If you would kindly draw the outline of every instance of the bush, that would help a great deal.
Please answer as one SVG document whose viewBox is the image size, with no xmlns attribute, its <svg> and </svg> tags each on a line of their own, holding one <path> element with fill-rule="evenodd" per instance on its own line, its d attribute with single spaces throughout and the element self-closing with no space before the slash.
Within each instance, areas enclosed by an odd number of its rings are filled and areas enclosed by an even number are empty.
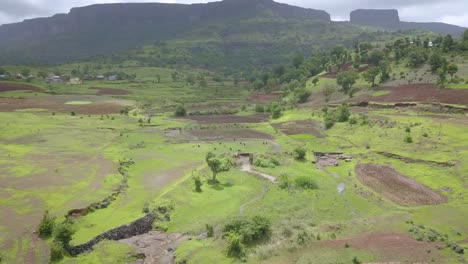
<svg viewBox="0 0 468 264">
<path fill-rule="evenodd" d="M 246 254 L 245 246 L 242 242 L 242 240 L 241 236 L 235 233 L 230 233 L 227 235 L 228 241 L 228 246 L 227 250 L 228 256 L 238 258 L 245 258 Z"/>
<path fill-rule="evenodd" d="M 318 186 L 312 178 L 313 177 L 305 176 L 300 176 L 295 179 L 295 182 L 296 186 L 300 188 L 305 189 L 313 190 L 318 189 Z"/>
<path fill-rule="evenodd" d="M 404 142 L 407 143 L 413 143 L 413 140 L 411 136 L 410 135 L 406 135 L 404 139 Z"/>
<path fill-rule="evenodd" d="M 58 262 L 63 259 L 65 254 L 66 254 L 63 244 L 60 242 L 55 240 L 50 248 L 50 260 L 52 263 L 57 262 Z"/>
<path fill-rule="evenodd" d="M 73 233 L 74 235 L 74 231 L 72 228 L 71 224 L 66 223 L 62 223 L 57 225 L 56 226 L 54 229 L 54 236 L 55 240 L 63 244 L 64 245 L 68 245 L 72 238 Z"/>
<path fill-rule="evenodd" d="M 281 174 L 279 179 L 280 179 L 279 187 L 282 189 L 287 189 L 291 187 L 291 183 L 288 175 L 286 174 Z"/>
<path fill-rule="evenodd" d="M 277 108 L 273 108 L 272 111 L 272 118 L 274 119 L 278 119 L 281 115 L 281 110 L 278 106 Z"/>
<path fill-rule="evenodd" d="M 297 147 L 294 151 L 294 158 L 297 160 L 304 160 L 306 156 L 306 149 L 302 147 Z"/>
<path fill-rule="evenodd" d="M 348 121 L 349 123 L 349 124 L 353 125 L 358 123 L 358 119 L 354 116 L 352 117 L 350 117 Z"/>
<path fill-rule="evenodd" d="M 265 111 L 265 109 L 263 105 L 256 105 L 255 108 L 255 112 L 260 113 L 264 113 Z"/>
<path fill-rule="evenodd" d="M 240 238 L 242 243 L 249 244 L 257 241 L 267 236 L 268 232 L 269 232 L 271 223 L 267 218 L 260 216 L 255 216 L 251 218 L 236 218 L 230 221 L 224 226 L 223 231 L 225 235 L 234 234 L 238 235 Z"/>
<path fill-rule="evenodd" d="M 193 179 L 195 187 L 195 191 L 198 192 L 202 192 L 201 185 L 202 187 L 203 183 L 199 176 L 194 176 Z"/>
<path fill-rule="evenodd" d="M 175 116 L 182 117 L 182 116 L 186 116 L 187 113 L 185 108 L 182 106 L 178 106 L 175 111 Z"/>
<path fill-rule="evenodd" d="M 208 237 L 213 237 L 214 235 L 214 227 L 212 225 L 206 224 L 207 236 Z"/>
<path fill-rule="evenodd" d="M 48 211 L 46 211 L 39 225 L 38 232 L 40 237 L 44 239 L 48 238 L 52 235 L 55 223 L 55 218 L 50 216 Z"/>
<path fill-rule="evenodd" d="M 335 125 L 335 121 L 332 115 L 328 114 L 327 114 L 324 119 L 325 130 L 326 129 L 330 129 Z"/>
<path fill-rule="evenodd" d="M 352 261 L 353 264 L 361 264 L 362 262 L 355 256 Z"/>
<path fill-rule="evenodd" d="M 347 122 L 351 114 L 349 109 L 348 105 L 344 104 L 339 107 L 338 106 L 337 113 L 337 121 L 340 122 Z"/>
</svg>

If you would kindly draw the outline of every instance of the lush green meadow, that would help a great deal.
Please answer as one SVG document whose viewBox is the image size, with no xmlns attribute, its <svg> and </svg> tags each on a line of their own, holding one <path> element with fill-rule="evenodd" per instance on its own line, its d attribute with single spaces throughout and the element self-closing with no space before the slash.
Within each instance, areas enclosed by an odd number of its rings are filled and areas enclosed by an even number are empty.
<svg viewBox="0 0 468 264">
<path fill-rule="evenodd" d="M 232 76 L 220 78 L 217 74 L 206 70 L 183 68 L 175 69 L 140 66 L 130 60 L 119 66 L 91 67 L 96 74 L 122 70 L 128 75 L 136 74 L 136 80 L 102 81 L 94 80 L 75 85 L 63 83 L 49 84 L 37 79 L 27 83 L 42 88 L 36 91 L 9 91 L 0 93 L 0 243 L 1 258 L 6 263 L 47 263 L 53 238 L 40 240 L 35 232 L 45 211 L 56 217 L 56 222 L 63 222 L 68 210 L 84 208 L 103 199 L 122 185 L 122 163 L 129 160 L 135 162 L 126 169 L 127 179 L 124 190 L 109 205 L 70 220 L 74 235 L 69 243 L 73 246 L 82 244 L 111 229 L 128 224 L 144 216 L 148 205 L 170 204 L 169 219 L 155 221 L 154 228 L 171 234 L 180 233 L 193 237 L 176 249 L 175 261 L 182 263 L 334 263 L 407 261 L 416 262 L 454 263 L 460 256 L 447 247 L 436 250 L 435 243 L 450 242 L 466 247 L 468 228 L 467 224 L 468 120 L 464 111 L 426 111 L 421 107 L 395 108 L 349 107 L 349 121 L 336 123 L 327 129 L 324 123 L 327 115 L 343 102 L 355 102 L 340 92 L 335 78 L 319 78 L 315 85 L 311 76 L 305 83 L 305 90 L 311 94 L 306 103 L 285 105 L 276 119 L 256 109 L 259 104 L 268 108 L 272 100 L 256 101 L 246 82 L 235 82 Z M 392 201 L 360 181 L 355 168 L 363 163 L 387 166 L 446 197 L 447 202 L 435 205 L 403 206 Z M 243 258 L 228 257 L 229 240 L 222 229 L 233 219 L 252 219 L 258 216 L 265 217 L 270 223 L 267 237 L 246 245 Z M 117 241 L 103 241 L 94 247 L 93 251 L 76 257 L 66 256 L 60 263 L 127 263 L 141 257 L 135 248 Z M 400 80 L 391 80 L 378 89 L 359 79 L 355 97 L 373 99 L 390 95 L 392 86 L 401 85 Z M 216 182 L 211 181 L 212 173 L 205 159 L 208 151 L 233 163 L 229 170 L 219 172 Z M 237 164 L 234 155 L 240 152 L 254 155 L 252 169 L 274 177 L 279 181 L 274 183 L 247 171 Z M 352 158 L 347 161 L 340 161 L 338 167 L 320 167 L 315 152 L 339 152 Z M 416 226 L 425 230 L 435 230 L 446 237 L 431 244 L 410 232 Z M 30 68 L 32 72 L 58 70 L 66 72 L 85 67 L 84 63 L 44 68 Z M 182 105 L 190 116 L 176 117 L 173 112 Z M 414 79 L 428 70 L 424 67 L 406 74 Z M 384 244 L 390 236 L 400 236 L 404 243 Z M 305 148 L 306 157 L 301 160 L 294 157 L 298 147 Z M 448 89 L 465 89 L 462 83 L 448 85 Z M 394 64 L 394 71 L 408 71 L 402 64 Z M 292 103 L 294 95 L 284 94 L 283 101 Z M 195 191 L 197 178 L 201 183 L 201 190 Z M 325 101 L 324 89 L 332 89 Z M 14 66 L 6 68 L 12 72 L 20 70 Z M 460 76 L 466 77 L 462 62 Z M 415 247 L 414 253 L 406 251 L 407 247 Z M 370 239 L 375 245 L 364 243 Z M 208 236 L 210 226 L 214 231 Z"/>
</svg>

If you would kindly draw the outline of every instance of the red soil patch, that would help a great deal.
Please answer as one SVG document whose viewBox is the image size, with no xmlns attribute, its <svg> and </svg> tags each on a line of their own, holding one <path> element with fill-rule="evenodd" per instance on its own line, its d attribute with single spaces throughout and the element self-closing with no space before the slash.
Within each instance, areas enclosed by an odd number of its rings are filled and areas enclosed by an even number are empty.
<svg viewBox="0 0 468 264">
<path fill-rule="evenodd" d="M 392 168 L 385 166 L 369 164 L 358 164 L 355 169 L 358 179 L 363 183 L 395 203 L 405 206 L 432 205 L 440 204 L 446 202 L 447 198 L 426 186 L 402 175 Z"/>
<path fill-rule="evenodd" d="M 318 123 L 314 121 L 308 120 L 304 120 L 302 121 L 289 122 L 272 124 L 273 127 L 279 130 L 283 133 L 287 135 L 307 134 L 315 136 L 321 138 L 325 136 L 320 132 L 321 130 L 321 125 Z"/>
<path fill-rule="evenodd" d="M 257 131 L 249 129 L 197 129 L 189 131 L 189 134 L 201 140 L 212 140 L 235 139 L 256 139 L 273 140 L 274 138 L 270 135 Z"/>
<path fill-rule="evenodd" d="M 42 90 L 38 87 L 37 87 L 27 84 L 16 83 L 0 82 L 0 92 L 15 91 L 39 91 Z"/>
<path fill-rule="evenodd" d="M 105 88 L 93 87 L 89 89 L 97 90 L 96 95 L 127 95 L 131 93 L 128 90 L 115 88 Z"/>
<path fill-rule="evenodd" d="M 44 109 L 53 112 L 69 113 L 73 111 L 78 115 L 83 114 L 87 115 L 88 114 L 110 114 L 119 113 L 123 107 L 120 105 L 108 103 L 95 103 L 87 105 L 66 105 L 65 101 L 61 102 L 44 99 L 36 98 L 21 99 L 5 98 L 0 98 L 0 112 L 8 112 L 25 109 L 33 109 L 31 108 Z"/>
<path fill-rule="evenodd" d="M 382 102 L 413 102 L 436 103 L 456 104 L 463 105 L 468 105 L 468 90 L 460 89 L 441 89 L 432 84 L 414 84 L 412 85 L 404 85 L 396 87 L 382 87 L 376 90 L 379 91 L 390 91 L 390 94 L 375 97 L 368 95 L 360 96 L 352 100 L 354 101 L 361 102 L 365 101 Z"/>
<path fill-rule="evenodd" d="M 254 115 L 247 116 L 225 115 L 202 115 L 188 116 L 183 118 L 195 121 L 202 124 L 208 124 L 225 123 L 223 124 L 230 123 L 259 123 L 264 122 L 268 120 L 267 115 L 261 114 L 258 114 Z"/>
<path fill-rule="evenodd" d="M 405 234 L 370 234 L 368 235 L 345 239 L 334 240 L 321 242 L 321 245 L 328 247 L 339 249 L 344 249 L 346 244 L 350 246 L 350 248 L 368 251 L 370 251 L 379 256 L 379 261 L 384 262 L 395 262 L 399 263 L 403 261 L 408 261 L 411 263 L 417 262 L 424 263 L 429 263 L 433 259 L 438 259 L 439 255 L 436 247 L 438 244 L 434 243 L 418 241 Z"/>
<path fill-rule="evenodd" d="M 257 103 L 269 103 L 278 99 L 282 96 L 281 95 L 280 93 L 254 93 L 250 96 L 249 100 L 250 100 Z"/>
</svg>

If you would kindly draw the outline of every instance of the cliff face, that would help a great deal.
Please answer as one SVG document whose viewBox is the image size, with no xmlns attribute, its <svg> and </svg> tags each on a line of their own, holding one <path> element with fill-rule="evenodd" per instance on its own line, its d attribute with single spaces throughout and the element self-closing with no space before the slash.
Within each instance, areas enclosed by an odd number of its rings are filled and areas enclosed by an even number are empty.
<svg viewBox="0 0 468 264">
<path fill-rule="evenodd" d="M 350 17 L 350 21 L 352 24 L 369 26 L 376 27 L 388 30 L 425 30 L 430 31 L 441 34 L 449 34 L 458 36 L 463 34 L 465 28 L 458 26 L 444 23 L 432 22 L 406 22 L 400 21 L 398 11 L 393 9 L 387 10 L 358 9 L 351 12 Z"/>
<path fill-rule="evenodd" d="M 350 22 L 353 24 L 371 26 L 376 27 L 380 27 L 386 29 L 393 29 L 398 30 L 400 27 L 400 21 L 398 11 L 394 9 L 382 10 L 359 9 L 351 12 L 350 17 Z"/>
<path fill-rule="evenodd" d="M 61 14 L 46 18 L 33 19 L 18 23 L 0 26 L 0 47 L 8 49 L 9 53 L 3 56 L 4 60 L 12 59 L 16 48 L 21 47 L 31 53 L 42 52 L 51 54 L 45 54 L 41 62 L 61 62 L 75 57 L 74 53 L 79 52 L 81 57 L 88 55 L 104 54 L 126 49 L 135 45 L 141 45 L 149 41 L 162 41 L 189 30 L 197 25 L 209 23 L 228 23 L 236 20 L 260 17 L 280 17 L 290 19 L 304 19 L 326 21 L 330 21 L 330 15 L 324 11 L 296 7 L 278 3 L 271 0 L 225 0 L 220 2 L 187 5 L 179 4 L 142 3 L 100 4 L 72 9 L 68 14 Z M 54 55 L 48 46 L 53 41 L 60 44 L 60 52 L 68 51 L 67 55 L 57 56 L 57 47 Z M 83 49 L 83 45 L 90 45 L 89 49 Z M 26 54 L 17 54 L 23 56 Z"/>
</svg>

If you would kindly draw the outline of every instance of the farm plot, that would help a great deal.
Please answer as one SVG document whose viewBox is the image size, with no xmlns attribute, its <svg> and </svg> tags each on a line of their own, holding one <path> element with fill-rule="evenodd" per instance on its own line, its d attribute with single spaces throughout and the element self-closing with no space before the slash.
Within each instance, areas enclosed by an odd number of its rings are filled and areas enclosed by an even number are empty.
<svg viewBox="0 0 468 264">
<path fill-rule="evenodd" d="M 363 95 L 352 100 L 358 102 L 368 101 L 379 102 L 417 102 L 440 103 L 452 104 L 467 105 L 468 103 L 468 90 L 458 89 L 441 89 L 432 84 L 415 84 L 411 85 L 404 85 L 393 87 L 383 87 L 376 90 L 379 91 L 386 91 L 380 96 Z"/>
<path fill-rule="evenodd" d="M 195 121 L 198 123 L 203 124 L 220 124 L 225 123 L 223 124 L 230 123 L 260 123 L 265 122 L 269 119 L 266 115 L 262 114 L 258 114 L 254 115 L 247 116 L 227 115 L 197 115 L 184 117 L 184 119 Z"/>
<path fill-rule="evenodd" d="M 390 200 L 400 205 L 407 206 L 430 205 L 435 205 L 447 202 L 447 198 L 441 195 L 428 187 L 402 175 L 392 168 L 386 166 L 382 166 L 369 164 L 360 164 L 356 166 L 356 173 L 358 178 L 361 182 Z"/>
<path fill-rule="evenodd" d="M 0 92 L 17 91 L 39 91 L 42 90 L 38 87 L 27 84 L 19 83 L 1 82 L 0 83 Z"/>
<path fill-rule="evenodd" d="M 312 135 L 319 138 L 325 137 L 321 131 L 322 130 L 321 126 L 318 122 L 310 120 L 302 120 L 300 121 L 294 121 L 282 123 L 278 123 L 272 124 L 272 126 L 287 135 L 297 135 L 301 134 Z"/>
</svg>

